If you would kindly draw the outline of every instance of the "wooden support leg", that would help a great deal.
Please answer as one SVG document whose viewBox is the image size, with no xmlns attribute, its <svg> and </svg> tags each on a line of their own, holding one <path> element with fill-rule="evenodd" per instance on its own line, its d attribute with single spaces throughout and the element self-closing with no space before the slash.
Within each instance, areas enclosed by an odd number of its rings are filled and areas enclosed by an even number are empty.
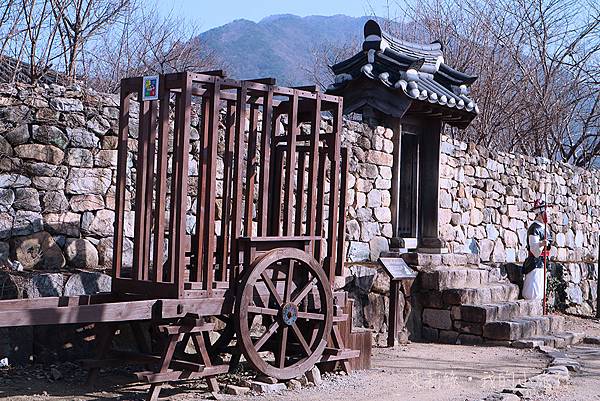
<svg viewBox="0 0 600 401">
<path fill-rule="evenodd" d="M 345 348 L 342 337 L 340 333 L 338 325 L 334 325 L 332 329 L 332 339 L 334 347 L 341 350 L 345 350 Z M 342 369 L 345 373 L 350 374 L 351 372 L 350 362 L 346 359 L 342 359 L 344 360 L 340 360 L 341 366 L 342 364 Z"/>
<path fill-rule="evenodd" d="M 177 344 L 181 339 L 181 335 L 170 335 L 168 341 L 168 342 L 161 358 L 160 367 L 159 373 L 166 373 L 169 369 L 170 364 Z M 162 387 L 163 383 L 152 383 L 146 401 L 157 401 Z"/>
<path fill-rule="evenodd" d="M 194 333 L 192 336 L 192 340 L 201 363 L 207 368 L 212 367 L 212 363 L 208 354 L 204 334 L 209 334 L 205 332 L 203 333 Z M 210 391 L 214 393 L 219 393 L 219 386 L 216 377 L 207 377 L 206 380 Z"/>
<path fill-rule="evenodd" d="M 118 328 L 118 324 L 109 323 L 104 324 L 97 324 L 96 333 L 97 359 L 104 359 L 109 351 L 111 347 L 113 339 Z M 95 367 L 90 369 L 88 373 L 87 384 L 90 386 L 94 386 L 97 376 L 99 368 Z"/>
</svg>

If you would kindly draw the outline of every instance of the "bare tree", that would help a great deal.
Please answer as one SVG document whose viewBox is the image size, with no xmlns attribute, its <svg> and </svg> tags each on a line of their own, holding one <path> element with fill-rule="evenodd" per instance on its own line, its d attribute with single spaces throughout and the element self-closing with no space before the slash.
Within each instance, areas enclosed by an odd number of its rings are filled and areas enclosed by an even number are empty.
<svg viewBox="0 0 600 401">
<path fill-rule="evenodd" d="M 182 18 L 175 18 L 170 15 L 162 17 L 147 13 L 143 10 L 139 10 L 134 16 L 126 18 L 122 23 L 121 28 L 116 35 L 113 31 L 88 54 L 90 58 L 87 65 L 89 80 L 98 89 L 112 92 L 116 90 L 122 77 L 131 75 L 160 74 L 184 70 L 197 71 L 215 68 L 223 65 L 214 53 L 203 46 L 198 36 L 199 29 Z"/>
<path fill-rule="evenodd" d="M 358 40 L 353 39 L 344 43 L 336 43 L 330 42 L 317 44 L 311 47 L 311 57 L 301 68 L 309 79 L 314 82 L 322 88 L 326 88 L 334 79 L 334 74 L 329 67 L 352 56 L 360 49 L 360 44 Z"/>
<path fill-rule="evenodd" d="M 131 11 L 133 0 L 51 0 L 55 17 L 60 22 L 59 31 L 63 48 L 65 72 L 70 79 L 75 79 L 80 56 L 86 43 L 96 35 L 106 30 L 125 13 Z"/>
</svg>

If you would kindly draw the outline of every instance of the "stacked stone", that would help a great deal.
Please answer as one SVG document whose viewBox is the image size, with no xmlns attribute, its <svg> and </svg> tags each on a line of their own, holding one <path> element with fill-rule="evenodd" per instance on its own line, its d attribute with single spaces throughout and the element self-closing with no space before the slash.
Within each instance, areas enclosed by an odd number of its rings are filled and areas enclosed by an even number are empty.
<svg viewBox="0 0 600 401">
<path fill-rule="evenodd" d="M 118 102 L 114 97 L 83 90 L 76 85 L 67 88 L 55 85 L 46 86 L 4 85 L 0 86 L 0 232 L 0 262 L 16 268 L 54 270 L 68 266 L 74 268 L 86 268 L 109 267 L 111 262 L 115 188 Z M 130 223 L 128 235 L 133 236 L 132 228 Z"/>
<path fill-rule="evenodd" d="M 553 278 L 550 279 L 550 285 L 554 293 L 553 304 L 566 312 L 581 315 L 595 316 L 597 305 L 597 297 L 598 263 L 550 263 L 550 269 Z"/>
<path fill-rule="evenodd" d="M 348 245 L 347 252 L 347 259 L 351 262 L 370 261 L 376 261 L 380 253 L 389 250 L 389 240 L 393 235 L 390 206 L 391 202 L 392 171 L 394 146 L 392 141 L 393 133 L 391 129 L 380 126 L 372 128 L 367 125 L 350 121 L 346 121 L 344 132 L 343 144 L 349 148 L 349 172 L 348 179 L 346 240 Z"/>
<path fill-rule="evenodd" d="M 471 144 L 466 144 L 443 136 L 441 149 L 439 214 L 441 237 L 448 242 L 451 251 L 478 253 L 484 262 L 523 262 L 527 256 L 526 245 L 526 234 L 528 226 L 534 218 L 533 213 L 528 212 L 536 199 L 545 199 L 551 204 L 549 225 L 556 239 L 553 257 L 562 262 L 577 262 L 596 259 L 600 232 L 600 194 L 595 190 L 600 182 L 600 171 L 590 171 L 546 159 L 496 152 Z"/>
</svg>

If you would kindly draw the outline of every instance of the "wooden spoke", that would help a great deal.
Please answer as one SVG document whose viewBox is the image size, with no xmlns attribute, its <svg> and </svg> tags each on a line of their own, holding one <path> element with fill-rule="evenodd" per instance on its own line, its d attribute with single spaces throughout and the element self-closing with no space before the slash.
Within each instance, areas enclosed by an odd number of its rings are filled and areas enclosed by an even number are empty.
<svg viewBox="0 0 600 401">
<path fill-rule="evenodd" d="M 276 321 L 271 324 L 271 325 L 267 330 L 259 339 L 254 345 L 256 352 L 259 352 L 269 338 L 276 332 L 279 327 L 279 323 Z"/>
<path fill-rule="evenodd" d="M 248 312 L 251 313 L 267 315 L 276 316 L 279 314 L 279 311 L 275 309 L 253 306 L 248 306 Z"/>
<path fill-rule="evenodd" d="M 257 305 L 257 306 L 265 308 L 264 302 L 259 292 L 257 287 L 254 287 L 253 291 L 254 297 L 253 299 L 255 304 L 258 303 L 260 303 L 260 305 Z"/>
<path fill-rule="evenodd" d="M 281 307 L 283 303 L 281 297 L 277 291 L 277 290 L 271 279 L 270 279 L 266 273 L 267 272 L 263 272 L 262 271 L 261 276 L 265 284 L 275 299 L 279 307 Z"/>
<path fill-rule="evenodd" d="M 295 335 L 299 341 L 306 354 L 306 355 L 310 355 L 312 351 L 311 350 L 303 335 L 297 325 L 297 324 L 294 323 L 291 327 L 294 332 Z"/>
<path fill-rule="evenodd" d="M 284 297 L 285 303 L 290 302 L 291 298 L 293 280 L 294 270 L 294 265 L 295 261 L 291 258 L 289 261 L 289 267 L 288 274 L 286 280 L 286 285 L 285 290 Z"/>
<path fill-rule="evenodd" d="M 279 358 L 279 367 L 281 368 L 285 368 L 285 360 L 287 348 L 287 344 L 289 327 L 288 326 L 284 326 L 282 332 L 282 333 Z"/>
<path fill-rule="evenodd" d="M 311 292 L 314 287 L 317 280 L 317 278 L 315 277 L 307 283 L 303 289 L 300 292 L 292 301 L 293 303 L 297 305 L 304 300 L 305 297 Z"/>
<path fill-rule="evenodd" d="M 302 318 L 310 320 L 325 320 L 325 316 L 324 314 L 316 313 L 304 312 L 298 311 L 297 316 L 299 317 L 297 318 Z"/>
</svg>

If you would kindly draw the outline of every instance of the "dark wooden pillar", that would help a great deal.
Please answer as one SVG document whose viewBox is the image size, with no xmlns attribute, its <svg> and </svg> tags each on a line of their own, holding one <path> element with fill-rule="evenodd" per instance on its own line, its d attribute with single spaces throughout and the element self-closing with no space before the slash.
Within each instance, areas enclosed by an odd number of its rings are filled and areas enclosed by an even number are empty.
<svg viewBox="0 0 600 401">
<path fill-rule="evenodd" d="M 440 159 L 441 130 L 442 124 L 440 120 L 436 119 L 424 119 L 421 137 L 420 156 L 420 210 L 419 217 L 420 221 L 419 228 L 419 249 L 425 251 L 442 253 L 446 251 L 446 246 L 444 241 L 439 238 L 438 210 L 439 202 L 439 181 Z"/>
</svg>

